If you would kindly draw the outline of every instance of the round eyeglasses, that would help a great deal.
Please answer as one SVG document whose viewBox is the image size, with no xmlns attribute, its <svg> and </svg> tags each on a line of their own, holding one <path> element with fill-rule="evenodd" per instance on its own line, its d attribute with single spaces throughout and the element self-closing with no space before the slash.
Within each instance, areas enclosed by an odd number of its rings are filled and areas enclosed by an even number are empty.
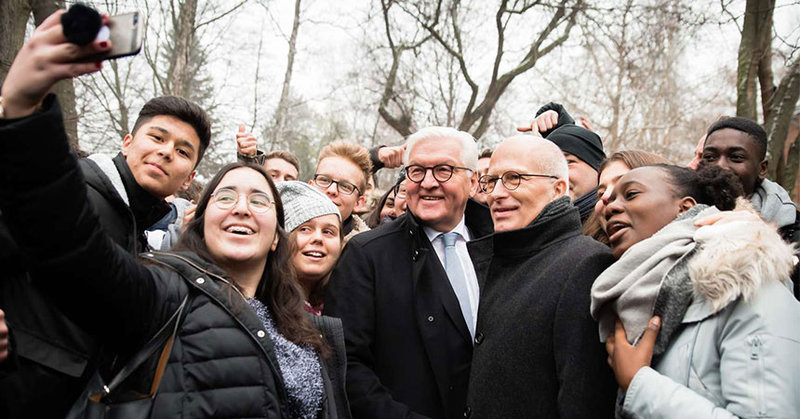
<svg viewBox="0 0 800 419">
<path fill-rule="evenodd" d="M 240 194 L 234 190 L 230 189 L 220 189 L 214 193 L 211 197 L 212 202 L 219 208 L 225 210 L 229 210 L 238 204 L 239 200 Z M 274 203 L 267 194 L 260 192 L 254 192 L 246 195 L 248 208 L 255 213 L 265 213 L 271 209 Z"/>
<path fill-rule="evenodd" d="M 328 176 L 320 174 L 315 174 L 313 179 L 315 184 L 324 190 L 329 188 L 331 184 L 336 184 L 339 192 L 349 196 L 360 189 L 357 186 L 349 182 L 345 181 L 337 181 Z"/>
<path fill-rule="evenodd" d="M 473 170 L 465 167 L 454 166 L 447 164 L 438 164 L 433 166 L 410 165 L 406 167 L 406 177 L 411 181 L 415 183 L 421 183 L 429 170 L 431 171 L 435 180 L 441 183 L 446 182 L 451 179 L 455 170 L 463 170 L 473 172 Z"/>
<path fill-rule="evenodd" d="M 498 180 L 500 180 L 505 188 L 510 191 L 518 188 L 522 180 L 527 177 L 537 178 L 543 178 L 558 179 L 557 176 L 541 174 L 523 174 L 513 171 L 508 171 L 499 176 L 487 175 L 481 176 L 478 182 L 481 191 L 485 193 L 490 193 L 494 190 Z"/>
</svg>

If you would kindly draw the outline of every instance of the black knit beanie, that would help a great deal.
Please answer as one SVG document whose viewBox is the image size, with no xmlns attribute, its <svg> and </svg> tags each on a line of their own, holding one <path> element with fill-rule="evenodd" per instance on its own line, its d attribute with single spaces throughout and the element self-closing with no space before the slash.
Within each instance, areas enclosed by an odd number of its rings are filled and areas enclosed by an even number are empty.
<svg viewBox="0 0 800 419">
<path fill-rule="evenodd" d="M 570 153 L 590 166 L 597 172 L 601 163 L 606 157 L 603 148 L 602 142 L 599 136 L 595 133 L 577 125 L 571 124 L 566 124 L 553 131 L 546 139 L 551 141 L 557 145 L 563 152 Z"/>
</svg>

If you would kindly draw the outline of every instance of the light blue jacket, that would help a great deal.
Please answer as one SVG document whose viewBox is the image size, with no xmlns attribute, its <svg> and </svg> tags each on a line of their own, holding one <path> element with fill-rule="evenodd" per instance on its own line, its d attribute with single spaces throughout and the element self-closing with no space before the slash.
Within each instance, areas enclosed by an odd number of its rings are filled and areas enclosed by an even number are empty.
<svg viewBox="0 0 800 419">
<path fill-rule="evenodd" d="M 637 372 L 627 390 L 621 410 L 622 417 L 649 418 L 722 418 L 745 417 L 770 418 L 800 418 L 800 303 L 793 297 L 788 279 L 776 278 L 775 262 L 770 255 L 786 255 L 786 249 L 776 248 L 784 244 L 768 234 L 747 234 L 725 228 L 706 247 L 721 243 L 735 249 L 738 241 L 748 258 L 735 251 L 721 252 L 711 256 L 701 250 L 695 257 L 692 275 L 696 297 L 684 316 L 681 330 L 672 338 L 666 351 L 653 367 L 646 367 Z M 728 295 L 714 294 L 720 289 L 727 289 Z M 759 247 L 758 255 L 749 251 Z"/>
</svg>

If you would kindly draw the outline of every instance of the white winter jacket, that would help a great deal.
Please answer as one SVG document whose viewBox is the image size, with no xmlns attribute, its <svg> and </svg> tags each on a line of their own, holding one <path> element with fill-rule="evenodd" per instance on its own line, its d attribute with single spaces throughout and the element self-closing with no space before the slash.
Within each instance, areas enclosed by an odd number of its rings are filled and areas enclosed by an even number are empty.
<svg viewBox="0 0 800 419">
<path fill-rule="evenodd" d="M 768 224 L 757 222 L 734 222 L 699 229 L 695 238 L 700 248 L 689 264 L 689 273 L 694 289 L 694 298 L 682 320 L 682 326 L 671 339 L 665 353 L 650 367 L 643 368 L 635 375 L 626 392 L 619 412 L 624 417 L 647 418 L 721 418 L 744 417 L 773 418 L 800 418 L 800 304 L 791 294 L 791 284 L 785 268 L 787 257 L 791 258 L 791 250 Z"/>
</svg>

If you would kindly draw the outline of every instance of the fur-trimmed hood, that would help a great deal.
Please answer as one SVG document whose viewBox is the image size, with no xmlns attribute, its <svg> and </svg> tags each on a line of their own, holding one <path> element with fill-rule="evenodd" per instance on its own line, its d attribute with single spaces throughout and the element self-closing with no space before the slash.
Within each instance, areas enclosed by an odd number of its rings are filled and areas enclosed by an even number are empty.
<svg viewBox="0 0 800 419">
<path fill-rule="evenodd" d="M 789 281 L 795 262 L 793 246 L 783 241 L 775 227 L 755 217 L 748 220 L 721 221 L 713 225 L 700 227 L 695 233 L 694 239 L 697 244 L 697 252 L 689 263 L 689 274 L 692 281 L 695 298 L 705 300 L 710 303 L 713 311 L 717 312 L 739 297 L 749 301 L 764 281 L 772 280 Z M 735 210 L 745 210 L 757 215 L 746 201 L 740 199 Z"/>
</svg>

